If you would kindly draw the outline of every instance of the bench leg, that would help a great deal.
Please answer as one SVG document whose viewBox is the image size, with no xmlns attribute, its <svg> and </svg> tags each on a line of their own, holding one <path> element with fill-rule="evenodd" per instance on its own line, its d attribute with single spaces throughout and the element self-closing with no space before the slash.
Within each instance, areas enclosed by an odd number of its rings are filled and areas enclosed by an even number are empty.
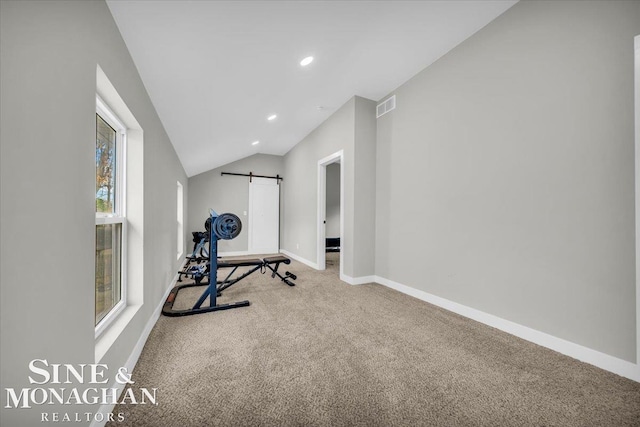
<svg viewBox="0 0 640 427">
<path fill-rule="evenodd" d="M 275 278 L 276 275 L 282 281 L 289 286 L 295 286 L 295 283 L 290 280 L 289 279 L 289 278 L 283 276 L 277 271 L 279 267 L 280 263 L 281 262 L 276 262 L 275 265 L 275 269 L 271 264 L 265 263 L 266 267 L 270 269 L 272 271 L 271 278 Z"/>
</svg>

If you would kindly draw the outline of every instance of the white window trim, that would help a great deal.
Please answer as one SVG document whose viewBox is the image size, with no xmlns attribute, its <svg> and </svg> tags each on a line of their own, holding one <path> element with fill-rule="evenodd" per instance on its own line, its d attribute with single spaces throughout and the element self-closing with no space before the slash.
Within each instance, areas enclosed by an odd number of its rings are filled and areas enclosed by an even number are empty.
<svg viewBox="0 0 640 427">
<path fill-rule="evenodd" d="M 183 257 L 185 244 L 184 243 L 184 188 L 180 181 L 177 181 L 177 243 L 177 260 L 179 260 Z"/>
<path fill-rule="evenodd" d="M 98 338 L 118 317 L 127 306 L 127 230 L 126 207 L 126 146 L 127 128 L 100 97 L 96 94 L 96 113 L 112 127 L 117 131 L 116 141 L 116 183 L 117 193 L 114 201 L 116 208 L 114 213 L 110 214 L 100 213 L 96 212 L 95 225 L 115 224 L 121 224 L 120 279 L 121 293 L 120 300 L 95 327 L 95 337 Z"/>
</svg>

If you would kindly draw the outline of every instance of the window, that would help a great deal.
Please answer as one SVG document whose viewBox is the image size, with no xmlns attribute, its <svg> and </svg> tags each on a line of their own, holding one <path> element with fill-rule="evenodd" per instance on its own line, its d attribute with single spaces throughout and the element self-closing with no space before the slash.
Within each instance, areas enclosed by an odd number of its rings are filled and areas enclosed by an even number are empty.
<svg viewBox="0 0 640 427">
<path fill-rule="evenodd" d="M 98 96 L 96 102 L 96 192 L 95 209 L 96 215 L 95 266 L 95 317 L 96 335 L 100 334 L 126 304 L 126 270 L 124 264 L 126 249 L 126 230 L 127 226 L 125 204 L 125 178 L 124 161 L 126 138 L 126 130 L 123 124 Z"/>
<path fill-rule="evenodd" d="M 182 257 L 184 249 L 184 236 L 183 215 L 184 211 L 183 204 L 183 188 L 182 184 L 178 180 L 177 185 L 177 258 L 178 260 Z"/>
</svg>

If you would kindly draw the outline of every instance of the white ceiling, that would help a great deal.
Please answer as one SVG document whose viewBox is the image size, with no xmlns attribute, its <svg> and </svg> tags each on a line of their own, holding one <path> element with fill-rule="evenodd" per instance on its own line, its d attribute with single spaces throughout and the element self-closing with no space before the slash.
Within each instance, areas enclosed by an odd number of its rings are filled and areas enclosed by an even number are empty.
<svg viewBox="0 0 640 427">
<path fill-rule="evenodd" d="M 354 95 L 378 101 L 516 3 L 512 0 L 430 1 L 230 1 L 106 0 L 148 92 L 188 176 L 195 175 L 256 153 L 283 155 Z M 304 69 L 299 64 L 300 60 L 310 54 L 316 59 Z M 266 117 L 273 113 L 279 116 L 270 123 Z M 255 147 L 250 143 L 260 141 Z"/>
</svg>

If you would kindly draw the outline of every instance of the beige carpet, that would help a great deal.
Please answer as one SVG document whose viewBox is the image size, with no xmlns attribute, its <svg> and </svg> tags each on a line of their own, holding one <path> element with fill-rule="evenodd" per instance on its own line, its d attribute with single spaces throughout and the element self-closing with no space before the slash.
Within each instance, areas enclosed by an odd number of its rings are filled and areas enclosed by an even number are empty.
<svg viewBox="0 0 640 427">
<path fill-rule="evenodd" d="M 350 286 L 337 279 L 335 258 L 326 272 L 317 272 L 295 261 L 287 268 L 299 276 L 293 289 L 267 275 L 256 274 L 226 290 L 220 302 L 251 300 L 249 307 L 179 318 L 159 317 L 133 373 L 134 387 L 158 388 L 158 405 L 118 405 L 113 413 L 123 413 L 126 421 L 109 426 L 557 426 L 640 426 L 640 384 L 580 362 L 376 284 Z M 186 307 L 201 294 L 202 288 L 181 291 L 174 307 Z"/>
</svg>

